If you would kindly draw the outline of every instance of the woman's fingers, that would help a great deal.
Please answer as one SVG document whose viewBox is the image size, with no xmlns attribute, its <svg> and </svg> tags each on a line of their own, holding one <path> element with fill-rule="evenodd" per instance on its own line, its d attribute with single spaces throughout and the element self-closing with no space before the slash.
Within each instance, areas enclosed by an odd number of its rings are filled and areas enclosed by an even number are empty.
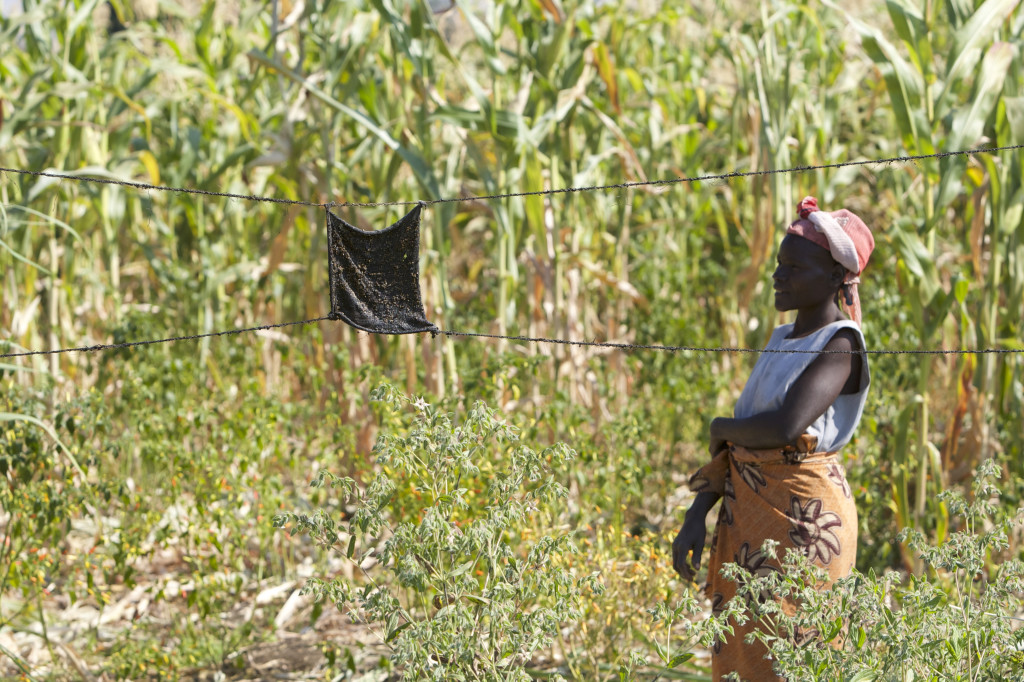
<svg viewBox="0 0 1024 682">
<path fill-rule="evenodd" d="M 693 580 L 700 567 L 703 543 L 698 545 L 694 538 L 686 537 L 682 529 L 673 543 L 673 568 L 681 577 L 687 580 Z"/>
<path fill-rule="evenodd" d="M 700 568 L 701 558 L 702 553 L 700 548 L 693 547 L 691 550 L 685 553 L 682 558 L 682 570 L 680 574 L 683 578 L 689 581 L 693 581 Z"/>
<path fill-rule="evenodd" d="M 694 572 L 690 567 L 685 557 L 678 562 L 676 567 L 676 571 L 679 576 L 685 580 L 692 581 L 694 576 Z"/>
<path fill-rule="evenodd" d="M 673 542 L 673 567 L 676 572 L 685 578 L 686 564 L 686 555 L 688 550 L 684 548 L 683 543 L 682 530 L 677 535 Z"/>
<path fill-rule="evenodd" d="M 694 547 L 692 554 L 692 568 L 691 575 L 695 575 L 700 569 L 702 554 L 703 547 Z"/>
</svg>

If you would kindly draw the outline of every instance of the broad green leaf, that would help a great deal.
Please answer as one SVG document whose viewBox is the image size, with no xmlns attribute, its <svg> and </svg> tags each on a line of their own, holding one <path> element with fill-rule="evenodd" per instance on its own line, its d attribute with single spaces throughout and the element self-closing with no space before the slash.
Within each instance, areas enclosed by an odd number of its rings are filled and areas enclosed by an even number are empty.
<svg viewBox="0 0 1024 682">
<path fill-rule="evenodd" d="M 981 69 L 976 81 L 970 105 L 958 108 L 954 113 L 947 145 L 952 151 L 972 148 L 978 145 L 983 135 L 984 127 L 997 103 L 1002 89 L 1008 67 L 1016 51 L 1010 43 L 1001 42 L 993 45 L 986 54 L 981 64 Z M 940 164 L 941 178 L 935 204 L 937 211 L 943 210 L 962 190 L 961 178 L 968 161 L 964 156 L 943 158 Z"/>
<path fill-rule="evenodd" d="M 829 629 L 825 634 L 823 641 L 827 643 L 832 641 L 841 633 L 843 626 L 843 621 L 841 617 L 838 617 L 832 624 Z"/>
<path fill-rule="evenodd" d="M 464 574 L 467 572 L 475 565 L 476 561 L 474 558 L 470 560 L 465 562 L 454 569 L 449 573 L 449 577 L 456 577 Z"/>
<path fill-rule="evenodd" d="M 523 197 L 526 216 L 537 243 L 535 248 L 540 249 L 544 243 L 546 231 L 544 217 L 544 198 L 539 195 Z M 540 161 L 536 150 L 531 148 L 525 156 L 525 170 L 523 178 L 523 191 L 528 192 L 538 192 L 544 190 L 544 185 Z"/>
<path fill-rule="evenodd" d="M 389 643 L 393 641 L 399 634 L 413 624 L 413 621 L 407 621 L 391 630 L 387 635 L 385 639 L 385 643 Z"/>
<path fill-rule="evenodd" d="M 668 663 L 668 668 L 675 668 L 693 658 L 695 654 L 689 652 L 687 653 L 679 654 L 673 657 Z"/>
<path fill-rule="evenodd" d="M 907 44 L 910 58 L 917 70 L 923 74 L 930 73 L 932 65 L 932 55 L 930 42 L 931 36 L 926 23 L 918 7 L 911 5 L 905 0 L 887 0 L 886 5 L 889 16 L 900 39 Z"/>
<path fill-rule="evenodd" d="M 959 278 L 954 282 L 953 292 L 956 300 L 959 304 L 963 305 L 970 286 L 970 281 L 963 278 Z"/>
<path fill-rule="evenodd" d="M 925 309 L 926 315 L 924 327 L 922 331 L 923 338 L 930 339 L 940 327 L 949 314 L 954 300 L 953 296 L 948 292 L 938 289 L 929 301 Z"/>
<path fill-rule="evenodd" d="M 431 120 L 441 120 L 464 129 L 487 133 L 492 133 L 509 138 L 514 138 L 521 125 L 522 119 L 516 112 L 505 109 L 494 111 L 493 116 L 494 128 L 491 127 L 491 118 L 486 111 L 468 109 L 447 105 L 443 105 L 436 108 L 430 116 Z"/>
<path fill-rule="evenodd" d="M 564 21 L 557 23 L 554 31 L 548 33 L 541 40 L 536 56 L 537 72 L 545 79 L 550 79 L 554 71 L 554 66 L 561 61 L 566 50 L 573 32 L 573 13 Z"/>
<path fill-rule="evenodd" d="M 464 0 L 456 0 L 456 3 L 477 41 L 487 52 L 493 54 L 495 49 L 495 45 L 493 33 L 490 29 L 479 17 L 476 12 L 474 7 L 467 6 Z"/>
<path fill-rule="evenodd" d="M 8 30 L 3 34 L 11 39 L 19 30 L 22 26 L 29 27 L 36 27 L 44 25 L 48 18 L 45 5 L 41 3 L 24 8 L 22 12 L 11 15 L 4 15 L 4 24 Z M 23 6 L 26 3 L 19 3 Z"/>
<path fill-rule="evenodd" d="M 984 126 L 994 107 L 1002 90 L 1007 71 L 1016 51 L 1010 43 L 1000 42 L 992 45 L 982 61 L 969 106 L 959 108 L 954 114 L 947 146 L 952 150 L 972 148 L 977 145 L 981 137 Z"/>
<path fill-rule="evenodd" d="M 78 9 L 71 18 L 68 24 L 67 35 L 63 37 L 65 41 L 69 41 L 77 32 L 78 30 L 85 22 L 90 20 L 100 0 L 87 0 L 79 5 Z"/>
<path fill-rule="evenodd" d="M 893 232 L 901 256 L 907 268 L 914 277 L 912 283 L 922 291 L 921 299 L 931 299 L 940 286 L 940 282 L 933 257 L 920 237 L 909 229 L 900 229 Z"/>
<path fill-rule="evenodd" d="M 922 73 L 905 61 L 900 53 L 884 36 L 879 30 L 851 17 L 851 23 L 861 36 L 863 45 L 868 55 L 882 71 L 896 118 L 905 142 L 920 153 L 930 153 L 934 149 L 922 99 L 925 88 Z"/>
<path fill-rule="evenodd" d="M 1004 107 L 1008 129 L 1010 134 L 1008 142 L 1011 144 L 1024 144 L 1024 96 L 1006 96 L 1004 95 L 1001 100 Z"/>
<path fill-rule="evenodd" d="M 1021 225 L 1024 220 L 1024 186 L 1016 188 L 1012 197 L 1006 203 L 997 225 L 998 229 L 997 234 L 1004 238 L 1010 238 L 1016 230 L 1019 230 Z M 1018 267 L 1024 267 L 1024 261 L 1018 258 L 1016 261 Z M 1021 284 L 1019 277 L 1016 281 Z"/>
<path fill-rule="evenodd" d="M 218 93 L 213 91 L 202 90 L 203 94 L 229 111 L 234 115 L 239 124 L 240 129 L 243 136 L 247 142 L 253 142 L 252 133 L 250 130 L 251 123 L 250 118 L 242 109 L 239 105 Z"/>
<path fill-rule="evenodd" d="M 953 40 L 953 45 L 949 53 L 954 60 L 947 70 L 945 76 L 945 89 L 943 96 L 947 96 L 949 89 L 957 87 L 957 82 L 973 71 L 982 53 L 984 46 L 990 42 L 1000 26 L 1019 4 L 1021 0 L 986 0 L 975 12 L 967 22 L 956 31 Z"/>
</svg>

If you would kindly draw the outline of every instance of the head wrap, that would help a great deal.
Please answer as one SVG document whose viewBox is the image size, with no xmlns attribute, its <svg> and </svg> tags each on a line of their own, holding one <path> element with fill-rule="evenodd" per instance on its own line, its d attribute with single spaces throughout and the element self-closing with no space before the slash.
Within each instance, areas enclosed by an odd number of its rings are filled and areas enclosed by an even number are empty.
<svg viewBox="0 0 1024 682">
<path fill-rule="evenodd" d="M 857 215 L 846 209 L 830 212 L 819 210 L 816 198 L 807 196 L 796 206 L 800 217 L 787 227 L 787 233 L 804 237 L 829 251 L 834 259 L 847 270 L 843 285 L 845 303 L 852 319 L 859 325 L 861 324 L 861 310 L 858 291 L 859 275 L 867 263 L 874 246 L 873 236 L 869 228 Z"/>
</svg>

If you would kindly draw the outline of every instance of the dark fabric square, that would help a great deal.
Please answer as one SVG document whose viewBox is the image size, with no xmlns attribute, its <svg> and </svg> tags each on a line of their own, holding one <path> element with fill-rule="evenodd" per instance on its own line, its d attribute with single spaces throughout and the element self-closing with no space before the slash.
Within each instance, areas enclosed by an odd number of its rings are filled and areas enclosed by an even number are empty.
<svg viewBox="0 0 1024 682">
<path fill-rule="evenodd" d="M 437 328 L 426 319 L 419 286 L 419 230 L 422 205 L 418 205 L 393 225 L 379 231 L 367 232 L 353 226 L 327 210 L 331 316 L 363 331 L 390 334 L 436 332 Z"/>
</svg>

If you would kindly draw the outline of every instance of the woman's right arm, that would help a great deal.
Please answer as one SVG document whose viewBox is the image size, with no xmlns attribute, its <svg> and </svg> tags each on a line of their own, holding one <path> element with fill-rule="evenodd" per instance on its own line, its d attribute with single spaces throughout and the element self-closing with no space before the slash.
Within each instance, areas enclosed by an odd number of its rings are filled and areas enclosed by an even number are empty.
<svg viewBox="0 0 1024 682">
<path fill-rule="evenodd" d="M 680 576 L 687 580 L 693 580 L 700 566 L 707 533 L 706 524 L 706 517 L 708 513 L 721 497 L 717 492 L 705 491 L 698 494 L 686 513 L 684 523 L 673 543 L 673 567 Z"/>
</svg>

